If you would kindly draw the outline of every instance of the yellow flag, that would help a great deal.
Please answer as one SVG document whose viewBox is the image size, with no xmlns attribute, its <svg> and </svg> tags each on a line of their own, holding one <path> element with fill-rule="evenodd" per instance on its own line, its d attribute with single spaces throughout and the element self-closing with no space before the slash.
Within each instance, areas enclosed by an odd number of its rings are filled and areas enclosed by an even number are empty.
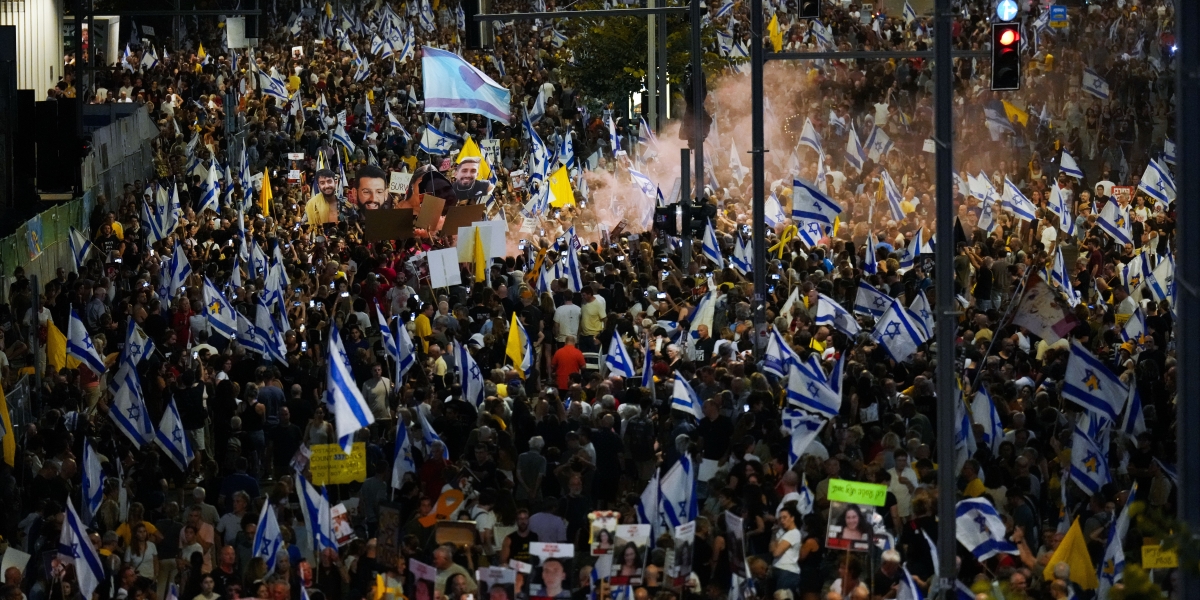
<svg viewBox="0 0 1200 600">
<path fill-rule="evenodd" d="M 781 52 L 783 45 L 782 32 L 779 24 L 777 15 L 773 15 L 768 25 L 769 36 L 774 52 Z"/>
<path fill-rule="evenodd" d="M 506 356 L 512 359 L 515 369 L 521 378 L 525 378 L 523 370 L 525 345 L 521 335 L 522 331 L 522 327 L 518 320 L 516 312 L 514 311 L 511 322 L 506 346 Z"/>
<path fill-rule="evenodd" d="M 202 61 L 207 57 L 207 54 L 203 47 L 202 42 L 198 48 L 197 54 L 197 58 Z"/>
<path fill-rule="evenodd" d="M 567 205 L 575 205 L 575 200 L 570 181 L 570 177 L 565 166 L 560 166 L 560 168 L 549 177 L 549 188 L 551 196 L 550 205 L 557 208 Z"/>
<path fill-rule="evenodd" d="M 269 177 L 270 177 L 268 169 L 264 169 L 264 172 L 260 194 L 260 206 L 264 215 L 268 215 L 270 212 L 270 204 L 273 199 L 273 194 Z"/>
<path fill-rule="evenodd" d="M 474 227 L 474 241 L 473 258 L 475 266 L 475 281 L 480 282 L 485 281 L 487 265 L 479 227 Z"/>
<path fill-rule="evenodd" d="M 333 10 L 332 6 L 328 1 L 325 5 L 325 12 L 327 17 L 329 18 L 333 18 Z"/>
<path fill-rule="evenodd" d="M 1029 116 L 1027 112 L 1020 109 L 1006 100 L 1001 100 L 1007 117 L 1010 122 L 1015 121 L 1019 122 L 1022 126 L 1027 126 Z"/>
<path fill-rule="evenodd" d="M 1077 516 L 1065 537 L 1050 558 L 1043 574 L 1046 581 L 1052 581 L 1054 577 L 1054 567 L 1060 563 L 1066 563 L 1070 569 L 1069 579 L 1077 584 L 1084 590 L 1098 589 L 1098 580 L 1095 567 L 1092 562 L 1089 554 L 1086 541 L 1082 533 Z"/>
<path fill-rule="evenodd" d="M 2 424 L 4 436 L 0 444 L 2 444 L 3 458 L 4 462 L 15 468 L 16 441 L 10 416 L 5 396 L 2 387 L 0 387 L 0 426 Z"/>
<path fill-rule="evenodd" d="M 46 350 L 47 354 L 47 364 L 60 371 L 65 368 L 70 369 L 75 369 L 81 364 L 79 360 L 67 354 L 66 349 L 67 341 L 65 336 L 55 325 L 52 320 L 48 322 L 47 346 Z"/>
<path fill-rule="evenodd" d="M 490 166 L 483 156 L 479 147 L 472 137 L 468 136 L 462 148 L 456 158 L 455 163 L 460 163 L 465 158 L 477 157 L 481 160 L 477 175 L 477 179 L 482 180 L 486 180 L 490 179 L 492 175 Z"/>
</svg>

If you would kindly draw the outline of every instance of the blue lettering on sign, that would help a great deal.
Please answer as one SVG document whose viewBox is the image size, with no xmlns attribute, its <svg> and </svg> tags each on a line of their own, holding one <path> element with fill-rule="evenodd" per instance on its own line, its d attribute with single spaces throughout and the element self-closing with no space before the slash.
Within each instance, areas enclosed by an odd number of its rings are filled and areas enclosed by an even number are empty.
<svg viewBox="0 0 1200 600">
<path fill-rule="evenodd" d="M 1058 5 L 1050 5 L 1049 20 L 1054 21 L 1066 21 L 1068 18 L 1066 6 Z"/>
</svg>

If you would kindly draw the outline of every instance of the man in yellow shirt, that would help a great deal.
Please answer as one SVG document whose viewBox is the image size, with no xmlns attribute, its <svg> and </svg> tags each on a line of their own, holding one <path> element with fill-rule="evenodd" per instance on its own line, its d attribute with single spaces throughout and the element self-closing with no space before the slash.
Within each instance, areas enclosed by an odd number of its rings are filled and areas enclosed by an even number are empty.
<svg viewBox="0 0 1200 600">
<path fill-rule="evenodd" d="M 602 298 L 596 297 L 591 286 L 584 286 L 581 293 L 583 304 L 580 317 L 579 340 L 580 351 L 589 352 L 596 351 L 598 344 L 596 337 L 604 330 L 606 315 L 606 307 Z"/>
<path fill-rule="evenodd" d="M 435 308 L 434 303 L 427 303 L 422 306 L 421 311 L 415 319 L 415 334 L 421 341 L 423 353 L 428 353 L 429 349 L 429 338 L 432 334 L 432 319 Z"/>
<path fill-rule="evenodd" d="M 316 172 L 317 186 L 320 193 L 312 196 L 305 205 L 305 214 L 310 225 L 318 227 L 326 223 L 338 223 L 338 204 L 335 186 L 336 177 L 330 169 L 322 169 Z"/>
</svg>

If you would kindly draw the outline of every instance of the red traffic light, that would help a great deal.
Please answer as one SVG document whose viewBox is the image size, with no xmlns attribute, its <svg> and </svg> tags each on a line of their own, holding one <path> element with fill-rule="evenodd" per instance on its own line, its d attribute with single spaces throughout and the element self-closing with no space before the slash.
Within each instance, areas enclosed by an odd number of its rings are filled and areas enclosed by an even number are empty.
<svg viewBox="0 0 1200 600">
<path fill-rule="evenodd" d="M 1012 29 L 1006 29 L 1001 34 L 999 40 L 1002 45 L 1009 46 L 1018 40 L 1018 34 L 1016 30 Z"/>
</svg>

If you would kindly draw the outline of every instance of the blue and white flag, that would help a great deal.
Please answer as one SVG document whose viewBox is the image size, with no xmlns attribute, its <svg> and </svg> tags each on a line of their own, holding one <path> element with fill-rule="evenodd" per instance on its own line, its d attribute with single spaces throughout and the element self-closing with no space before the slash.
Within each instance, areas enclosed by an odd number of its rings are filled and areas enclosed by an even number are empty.
<svg viewBox="0 0 1200 600">
<path fill-rule="evenodd" d="M 1143 404 L 1138 389 L 1136 382 L 1131 382 L 1125 406 L 1120 424 L 1120 430 L 1129 437 L 1135 437 L 1147 431 L 1145 420 Z"/>
<path fill-rule="evenodd" d="M 483 409 L 485 397 L 484 377 L 480 368 L 470 353 L 466 344 L 455 344 L 456 348 L 455 355 L 455 367 L 460 378 L 463 400 L 470 403 L 478 409 Z"/>
<path fill-rule="evenodd" d="M 1095 72 L 1088 68 L 1084 68 L 1082 78 L 1082 90 L 1100 99 L 1105 100 L 1109 100 L 1109 84 Z"/>
<path fill-rule="evenodd" d="M 455 53 L 427 46 L 423 46 L 422 75 L 426 112 L 472 113 L 508 124 L 511 120 L 510 103 L 510 91 Z M 429 5 L 425 0 L 423 7 Z"/>
<path fill-rule="evenodd" d="M 737 238 L 733 254 L 730 261 L 733 268 L 739 271 L 742 275 L 746 275 L 752 271 L 753 261 L 752 242 L 746 241 L 739 231 Z"/>
<path fill-rule="evenodd" d="M 908 0 L 905 0 L 903 10 L 903 14 L 906 24 L 910 24 L 917 20 L 918 16 L 915 10 Z M 919 597 L 917 600 L 921 600 Z"/>
<path fill-rule="evenodd" d="M 226 339 L 235 339 L 237 334 L 237 314 L 226 298 L 206 276 L 204 280 L 205 285 L 204 290 L 205 313 L 209 324 L 212 330 Z"/>
<path fill-rule="evenodd" d="M 653 350 L 647 343 L 645 347 L 643 367 L 641 378 L 640 387 L 649 388 L 653 397 L 654 392 L 653 357 Z"/>
<path fill-rule="evenodd" d="M 1036 219 L 1037 208 L 1006 176 L 1004 184 L 1004 190 L 1002 198 L 1002 206 L 1010 210 L 1019 218 L 1026 221 L 1032 221 Z"/>
<path fill-rule="evenodd" d="M 296 493 L 300 497 L 303 517 L 309 532 L 312 536 L 313 548 L 318 555 L 325 548 L 338 549 L 332 532 L 330 504 L 323 487 L 320 491 L 298 472 L 294 476 Z"/>
<path fill-rule="evenodd" d="M 283 364 L 287 364 L 286 349 L 282 331 L 277 325 L 272 317 L 265 296 L 260 293 L 255 314 L 255 332 L 257 339 L 263 350 L 264 358 L 268 358 Z"/>
<path fill-rule="evenodd" d="M 845 159 L 849 166 L 861 173 L 865 162 L 868 158 L 867 154 L 864 150 L 852 125 L 849 131 L 845 153 Z"/>
<path fill-rule="evenodd" d="M 1169 172 L 1158 164 L 1155 160 L 1151 160 L 1142 175 L 1137 189 L 1152 197 L 1157 202 L 1165 206 L 1174 200 L 1176 196 L 1176 189 L 1174 181 Z"/>
<path fill-rule="evenodd" d="M 793 467 L 805 453 L 814 440 L 816 440 L 821 430 L 827 422 L 826 418 L 801 411 L 795 411 L 790 421 L 788 456 L 789 470 Z"/>
<path fill-rule="evenodd" d="M 638 171 L 633 169 L 627 169 L 633 183 L 649 198 L 656 198 L 657 185 L 645 175 Z"/>
<path fill-rule="evenodd" d="M 772 329 L 764 355 L 763 364 L 763 371 L 780 379 L 788 376 L 789 370 L 799 364 L 799 356 L 782 337 L 778 330 Z M 787 314 L 787 310 L 781 310 L 781 314 Z"/>
<path fill-rule="evenodd" d="M 98 511 L 103 500 L 104 480 L 102 467 L 98 454 L 88 438 L 84 435 L 84 442 L 82 468 L 82 485 L 81 494 L 83 505 L 83 521 L 90 524 L 94 516 Z"/>
<path fill-rule="evenodd" d="M 411 473 L 415 478 L 418 472 L 412 455 L 412 440 L 406 423 L 402 415 L 397 415 L 397 424 L 393 455 L 393 466 L 391 487 L 395 489 L 401 489 L 405 482 L 406 475 Z"/>
<path fill-rule="evenodd" d="M 356 384 L 351 370 L 350 361 L 343 344 L 337 324 L 333 324 L 329 335 L 327 387 L 329 391 L 330 411 L 335 418 L 339 443 L 346 454 L 351 454 L 354 434 L 373 423 L 374 416 Z"/>
<path fill-rule="evenodd" d="M 64 520 L 59 540 L 58 558 L 61 563 L 75 566 L 75 572 L 79 590 L 83 598 L 90 598 L 105 578 L 105 569 L 98 552 L 92 543 L 87 531 L 87 527 L 76 511 L 72 500 L 68 497 Z"/>
<path fill-rule="evenodd" d="M 1114 199 L 1110 199 L 1099 214 L 1097 224 L 1105 233 L 1121 244 L 1133 244 L 1131 222 L 1127 210 L 1120 207 Z"/>
<path fill-rule="evenodd" d="M 671 406 L 673 410 L 679 410 L 692 415 L 699 419 L 703 419 L 702 404 L 696 393 L 684 378 L 679 373 L 675 373 L 674 385 L 671 398 Z"/>
<path fill-rule="evenodd" d="M 908 269 L 912 268 L 916 259 L 921 253 L 923 232 L 923 228 L 919 228 L 913 235 L 909 242 L 903 249 L 900 255 L 899 264 L 900 269 Z"/>
<path fill-rule="evenodd" d="M 696 491 L 696 475 L 693 471 L 694 467 L 692 461 L 688 456 L 684 455 L 660 478 L 660 512 L 665 517 L 666 525 L 673 528 L 695 519 L 698 512 L 698 505 Z"/>
<path fill-rule="evenodd" d="M 239 312 L 237 316 L 238 324 L 237 343 L 249 351 L 255 352 L 260 355 L 265 355 L 266 351 L 264 346 L 261 342 L 253 323 Z"/>
<path fill-rule="evenodd" d="M 971 420 L 964 401 L 961 388 L 956 385 L 954 396 L 955 420 L 954 444 L 955 448 L 955 463 L 954 468 L 955 472 L 960 471 L 970 457 L 979 449 L 975 438 Z"/>
<path fill-rule="evenodd" d="M 867 140 L 866 146 L 868 158 L 879 163 L 884 156 L 893 149 L 894 145 L 887 133 L 879 126 L 875 126 Z"/>
<path fill-rule="evenodd" d="M 900 362 L 906 361 L 927 338 L 923 326 L 916 322 L 920 319 L 897 301 L 893 301 L 888 309 L 878 320 L 871 336 L 876 343 L 880 344 L 893 360 Z"/>
<path fill-rule="evenodd" d="M 449 153 L 452 147 L 464 140 L 457 135 L 444 133 L 431 124 L 426 124 L 419 143 L 419 149 L 422 151 L 432 155 L 445 155 Z"/>
<path fill-rule="evenodd" d="M 606 120 L 606 124 L 609 136 L 610 147 L 613 157 L 616 157 L 618 152 L 621 151 L 620 137 L 617 133 L 614 121 L 610 115 Z"/>
<path fill-rule="evenodd" d="M 610 373 L 618 373 L 627 378 L 633 378 L 636 374 L 632 360 L 619 333 L 614 330 L 613 340 L 610 343 L 606 355 L 605 362 L 606 366 Z"/>
<path fill-rule="evenodd" d="M 376 316 L 381 336 L 382 344 L 386 354 L 399 363 L 401 359 L 398 339 L 389 325 L 388 320 L 383 314 L 380 305 L 376 301 Z M 403 327 L 403 325 L 398 326 Z"/>
<path fill-rule="evenodd" d="M 546 109 L 546 100 L 544 92 L 544 88 L 539 87 L 539 91 L 533 105 L 528 113 L 528 118 L 531 123 L 536 123 L 544 116 Z"/>
<path fill-rule="evenodd" d="M 902 204 L 903 196 L 898 186 L 887 171 L 883 169 L 881 176 L 885 198 L 887 199 L 890 213 L 893 220 L 900 221 L 904 219 L 905 215 Z"/>
<path fill-rule="evenodd" d="M 95 247 L 82 233 L 72 226 L 69 230 L 69 243 L 77 274 L 81 272 L 85 266 L 87 257 Z"/>
<path fill-rule="evenodd" d="M 771 196 L 765 201 L 764 213 L 765 221 L 768 227 L 775 228 L 784 223 L 786 216 L 776 195 L 772 192 Z"/>
<path fill-rule="evenodd" d="M 823 142 L 822 138 L 815 128 L 810 119 L 806 117 L 799 140 L 798 145 L 802 146 L 806 146 L 811 149 L 819 156 L 823 156 Z"/>
<path fill-rule="evenodd" d="M 867 237 L 864 250 L 864 259 L 862 265 L 863 273 L 871 275 L 878 273 L 878 261 L 876 253 L 877 247 L 877 242 L 873 232 L 869 231 Z"/>
<path fill-rule="evenodd" d="M 920 587 L 916 585 L 911 574 L 906 567 L 902 567 L 901 572 L 902 576 L 899 581 L 899 584 L 896 595 L 896 600 L 925 600 L 925 596 Z M 912 9 L 906 0 L 905 7 L 906 13 Z"/>
<path fill-rule="evenodd" d="M 721 252 L 719 242 L 712 221 L 709 220 L 702 239 L 702 254 L 714 264 L 718 270 L 725 268 L 724 260 Z"/>
<path fill-rule="evenodd" d="M 1050 191 L 1050 196 L 1047 204 L 1051 211 L 1059 217 L 1059 221 L 1058 228 L 1064 232 L 1067 236 L 1074 236 L 1076 232 L 1076 220 L 1072 212 L 1070 204 L 1067 199 L 1068 193 L 1061 188 L 1055 180 L 1052 185 Z"/>
<path fill-rule="evenodd" d="M 217 172 L 220 167 L 216 160 L 213 160 L 210 168 L 205 179 L 201 184 L 201 196 L 197 212 L 202 212 L 207 209 L 212 211 L 218 215 L 220 212 L 220 203 L 219 199 L 220 191 L 220 185 L 218 182 Z"/>
<path fill-rule="evenodd" d="M 1122 542 L 1123 535 L 1119 535 L 1116 520 L 1108 525 L 1104 554 L 1097 573 L 1099 585 L 1096 598 L 1109 598 L 1112 587 L 1123 579 L 1123 572 L 1125 564 L 1125 557 Z M 1131 493 L 1125 507 L 1133 503 L 1133 497 Z"/>
<path fill-rule="evenodd" d="M 909 308 L 910 313 L 916 317 L 916 321 L 924 330 L 927 339 L 932 337 L 935 330 L 936 320 L 929 302 L 923 291 L 918 291 L 915 299 L 910 303 Z"/>
<path fill-rule="evenodd" d="M 136 368 L 142 361 L 150 357 L 155 350 L 155 344 L 142 330 L 136 323 L 134 319 L 130 319 L 128 323 L 127 328 L 124 347 L 122 353 L 122 361 L 127 362 Z"/>
<path fill-rule="evenodd" d="M 67 344 L 66 350 L 68 355 L 78 359 L 98 376 L 103 375 L 106 369 L 103 359 L 95 348 L 84 324 L 73 307 L 70 313 Z"/>
<path fill-rule="evenodd" d="M 837 363 L 832 377 L 825 374 L 816 355 L 810 355 L 808 360 L 802 362 L 790 371 L 787 389 L 787 402 L 797 407 L 830 418 L 836 417 L 839 413 L 842 399 L 840 391 L 841 359 Z"/>
<path fill-rule="evenodd" d="M 878 318 L 882 316 L 888 309 L 892 303 L 893 299 L 864 280 L 860 280 L 858 286 L 854 308 L 854 312 Z"/>
<path fill-rule="evenodd" d="M 1084 174 L 1073 157 L 1064 149 L 1061 156 L 1060 163 L 1060 171 L 1070 176 L 1081 180 L 1084 178 Z"/>
<path fill-rule="evenodd" d="M 264 95 L 273 97 L 282 102 L 287 102 L 289 98 L 286 82 L 283 80 L 265 72 L 259 71 L 258 75 L 260 87 L 260 90 Z"/>
<path fill-rule="evenodd" d="M 416 412 L 418 417 L 418 421 L 422 429 L 423 441 L 425 448 L 425 459 L 430 459 L 435 444 L 441 444 L 442 452 L 442 458 L 449 461 L 449 453 L 447 447 L 428 421 L 423 411 L 418 406 Z"/>
<path fill-rule="evenodd" d="M 178 238 L 175 241 L 175 246 L 171 256 L 170 268 L 169 287 L 168 293 L 163 297 L 172 298 L 176 297 L 182 292 L 187 280 L 192 275 L 192 267 L 182 246 Z"/>
<path fill-rule="evenodd" d="M 278 556 L 283 542 L 280 529 L 272 503 L 268 501 L 263 503 L 252 545 L 252 557 L 264 559 L 268 574 L 272 573 L 276 565 Z"/>
<path fill-rule="evenodd" d="M 1111 475 L 1108 467 L 1107 456 L 1107 448 L 1103 448 L 1076 423 L 1072 440 L 1070 472 L 1070 478 L 1090 495 L 1096 494 L 1103 486 L 1111 481 Z M 1089 416 L 1085 414 L 1079 416 L 1081 421 L 1087 421 Z"/>
<path fill-rule="evenodd" d="M 981 562 L 1001 553 L 1017 555 L 1018 551 L 1015 545 L 1005 539 L 1006 528 L 1000 516 L 990 502 L 980 497 L 959 501 L 956 507 L 956 539 Z"/>
<path fill-rule="evenodd" d="M 153 429 L 149 413 L 146 406 L 138 373 L 127 365 L 122 365 L 109 385 L 114 390 L 108 414 L 119 430 L 123 433 L 139 448 L 149 443 L 153 433 Z"/>
<path fill-rule="evenodd" d="M 559 162 L 563 165 L 570 171 L 576 170 L 578 166 L 575 154 L 573 140 L 573 133 L 569 129 L 562 137 L 558 156 Z"/>
<path fill-rule="evenodd" d="M 840 205 L 821 192 L 815 187 L 799 179 L 793 179 L 792 214 L 793 219 L 803 219 L 807 221 L 814 221 L 827 227 L 831 228 L 836 218 L 842 213 L 843 209 Z"/>
<path fill-rule="evenodd" d="M 1174 166 L 1176 165 L 1176 144 L 1170 139 L 1164 139 L 1163 156 L 1163 160 L 1168 164 Z"/>
<path fill-rule="evenodd" d="M 852 338 L 859 334 L 861 329 L 853 314 L 846 310 L 837 302 L 824 294 L 818 294 L 818 307 L 815 324 L 829 326 L 842 333 Z"/>
<path fill-rule="evenodd" d="M 983 432 L 980 441 L 990 449 L 993 456 L 998 456 L 999 447 L 1004 440 L 1004 430 L 996 407 L 986 387 L 981 386 L 977 391 L 973 400 L 971 410 L 974 423 L 982 426 Z"/>
<path fill-rule="evenodd" d="M 1123 341 L 1131 342 L 1136 346 L 1141 346 L 1144 342 L 1144 338 L 1147 334 L 1147 327 L 1145 314 L 1141 306 L 1138 306 L 1129 318 L 1127 322 L 1119 332 Z"/>
<path fill-rule="evenodd" d="M 1061 248 L 1056 248 L 1055 258 L 1049 276 L 1050 282 L 1060 288 L 1066 297 L 1069 304 L 1073 307 L 1078 305 L 1082 299 L 1080 293 L 1073 288 Z"/>
<path fill-rule="evenodd" d="M 168 403 L 155 433 L 155 442 L 183 473 L 189 472 L 189 466 L 195 457 L 191 444 L 183 428 L 181 419 L 175 400 L 171 399 Z"/>
<path fill-rule="evenodd" d="M 1115 422 L 1127 399 L 1128 389 L 1103 363 L 1076 340 L 1072 339 L 1070 355 L 1064 377 L 1062 394 L 1065 399 L 1072 401 L 1090 412 Z"/>
<path fill-rule="evenodd" d="M 651 525 L 655 537 L 660 527 L 660 483 L 658 471 L 656 468 L 653 475 L 641 494 L 637 503 L 634 508 L 639 523 Z"/>
<path fill-rule="evenodd" d="M 568 248 L 566 254 L 566 259 L 564 267 L 564 275 L 567 280 L 567 286 L 570 291 L 575 292 L 580 292 L 583 287 L 581 276 L 581 268 L 577 253 L 573 244 L 568 244 Z"/>
<path fill-rule="evenodd" d="M 331 135 L 331 142 L 344 146 L 347 152 L 352 155 L 355 151 L 356 147 L 340 121 Z"/>
</svg>

